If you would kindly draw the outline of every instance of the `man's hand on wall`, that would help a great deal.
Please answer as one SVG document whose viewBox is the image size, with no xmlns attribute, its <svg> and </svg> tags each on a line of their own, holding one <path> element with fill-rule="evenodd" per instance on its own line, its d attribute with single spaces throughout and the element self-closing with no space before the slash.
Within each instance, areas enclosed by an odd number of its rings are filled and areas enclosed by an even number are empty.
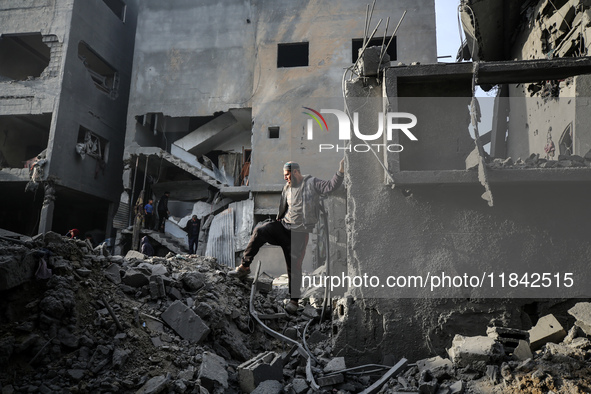
<svg viewBox="0 0 591 394">
<path fill-rule="evenodd" d="M 344 157 L 340 162 L 340 166 L 338 171 L 342 174 L 344 173 Z"/>
</svg>

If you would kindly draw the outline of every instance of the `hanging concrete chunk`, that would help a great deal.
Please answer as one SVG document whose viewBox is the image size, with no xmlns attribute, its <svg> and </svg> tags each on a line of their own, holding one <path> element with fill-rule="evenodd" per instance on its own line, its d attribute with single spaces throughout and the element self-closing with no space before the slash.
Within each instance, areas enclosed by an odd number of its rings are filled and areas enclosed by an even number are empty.
<svg viewBox="0 0 591 394">
<path fill-rule="evenodd" d="M 530 336 L 530 345 L 532 352 L 540 348 L 545 344 L 549 342 L 558 343 L 562 341 L 567 334 L 561 325 L 552 314 L 540 318 L 535 326 L 529 330 Z"/>
<path fill-rule="evenodd" d="M 227 365 L 225 359 L 213 353 L 208 352 L 204 352 L 201 365 L 199 372 L 199 379 L 201 380 L 201 384 L 210 392 L 214 392 L 215 386 L 221 386 L 226 390 L 228 387 L 228 374 L 226 369 Z"/>
<path fill-rule="evenodd" d="M 478 362 L 493 363 L 499 359 L 504 355 L 504 350 L 502 345 L 491 338 L 483 336 L 467 337 L 460 335 L 456 335 L 453 340 L 451 348 L 447 350 L 451 359 L 456 366 L 465 367 Z"/>
<path fill-rule="evenodd" d="M 568 310 L 568 313 L 573 316 L 576 320 L 575 324 L 583 330 L 586 335 L 591 335 L 591 303 L 587 302 L 579 302 L 575 306 Z"/>
<path fill-rule="evenodd" d="M 184 339 L 186 339 L 193 343 L 197 343 L 201 341 L 209 334 L 210 330 L 208 326 L 189 308 L 180 301 L 176 300 L 160 317 L 176 332 Z"/>
</svg>

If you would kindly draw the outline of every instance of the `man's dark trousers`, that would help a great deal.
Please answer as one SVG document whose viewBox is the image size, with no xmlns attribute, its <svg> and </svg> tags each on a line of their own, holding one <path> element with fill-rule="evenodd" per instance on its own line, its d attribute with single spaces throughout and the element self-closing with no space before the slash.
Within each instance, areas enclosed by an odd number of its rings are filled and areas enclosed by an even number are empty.
<svg viewBox="0 0 591 394">
<path fill-rule="evenodd" d="M 259 250 L 265 243 L 281 247 L 285 258 L 288 276 L 289 288 L 291 299 L 296 300 L 299 298 L 302 278 L 302 264 L 308 240 L 308 233 L 304 232 L 297 232 L 286 229 L 280 221 L 272 221 L 256 228 L 244 252 L 242 260 L 242 264 L 248 267 Z"/>
</svg>

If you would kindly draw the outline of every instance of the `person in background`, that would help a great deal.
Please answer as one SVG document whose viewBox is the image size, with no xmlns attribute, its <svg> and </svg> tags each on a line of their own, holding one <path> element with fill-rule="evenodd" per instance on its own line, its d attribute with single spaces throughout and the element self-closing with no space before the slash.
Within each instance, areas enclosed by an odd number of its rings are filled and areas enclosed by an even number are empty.
<svg viewBox="0 0 591 394">
<path fill-rule="evenodd" d="M 170 213 L 168 209 L 168 201 L 170 193 L 170 192 L 166 191 L 159 201 L 157 209 L 159 217 L 159 223 L 158 227 L 160 232 L 164 232 L 166 219 L 169 217 Z"/>
<path fill-rule="evenodd" d="M 154 249 L 150 243 L 149 242 L 149 238 L 146 236 L 144 236 L 141 241 L 141 245 L 140 252 L 147 256 L 153 256 L 154 254 Z"/>
<path fill-rule="evenodd" d="M 195 214 L 187 223 L 185 230 L 187 233 L 189 246 L 189 250 L 190 254 L 196 254 L 200 229 L 200 222 Z"/>
<path fill-rule="evenodd" d="M 145 228 L 151 230 L 153 226 L 153 212 L 154 208 L 152 199 L 149 199 L 147 204 L 146 204 L 144 208 L 145 214 Z"/>
<path fill-rule="evenodd" d="M 79 233 L 79 230 L 75 228 L 68 231 L 67 236 L 69 236 L 70 239 L 76 239 Z"/>
</svg>

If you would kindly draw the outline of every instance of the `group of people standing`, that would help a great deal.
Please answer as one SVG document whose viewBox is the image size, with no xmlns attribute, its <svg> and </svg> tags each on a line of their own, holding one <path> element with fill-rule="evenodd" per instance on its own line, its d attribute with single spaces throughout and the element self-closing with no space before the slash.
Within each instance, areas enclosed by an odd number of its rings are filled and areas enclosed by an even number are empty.
<svg viewBox="0 0 591 394">
<path fill-rule="evenodd" d="M 197 250 L 200 227 L 200 222 L 196 215 L 193 215 L 191 219 L 188 222 L 184 229 L 187 233 L 189 246 L 189 250 L 190 254 L 195 254 Z M 160 232 L 164 232 L 166 220 L 170 216 L 170 212 L 168 208 L 168 203 L 170 192 L 166 191 L 160 199 L 157 205 L 156 210 L 159 219 L 157 229 Z M 155 220 L 154 214 L 155 208 L 153 199 L 149 199 L 147 203 L 144 207 L 144 227 L 149 230 L 154 229 L 154 224 Z M 149 245 L 148 237 L 142 237 L 142 250 L 146 244 Z M 151 246 L 145 247 L 150 251 Z M 154 253 L 153 248 L 150 252 Z"/>
<path fill-rule="evenodd" d="M 168 200 L 171 192 L 166 191 L 159 201 L 157 207 L 157 211 L 159 220 L 157 230 L 164 233 L 164 226 L 167 218 L 169 217 L 170 213 L 168 209 Z M 145 218 L 144 225 L 146 229 L 152 230 L 154 226 L 154 203 L 153 199 L 149 199 L 147 204 L 144 206 L 144 210 Z"/>
</svg>

